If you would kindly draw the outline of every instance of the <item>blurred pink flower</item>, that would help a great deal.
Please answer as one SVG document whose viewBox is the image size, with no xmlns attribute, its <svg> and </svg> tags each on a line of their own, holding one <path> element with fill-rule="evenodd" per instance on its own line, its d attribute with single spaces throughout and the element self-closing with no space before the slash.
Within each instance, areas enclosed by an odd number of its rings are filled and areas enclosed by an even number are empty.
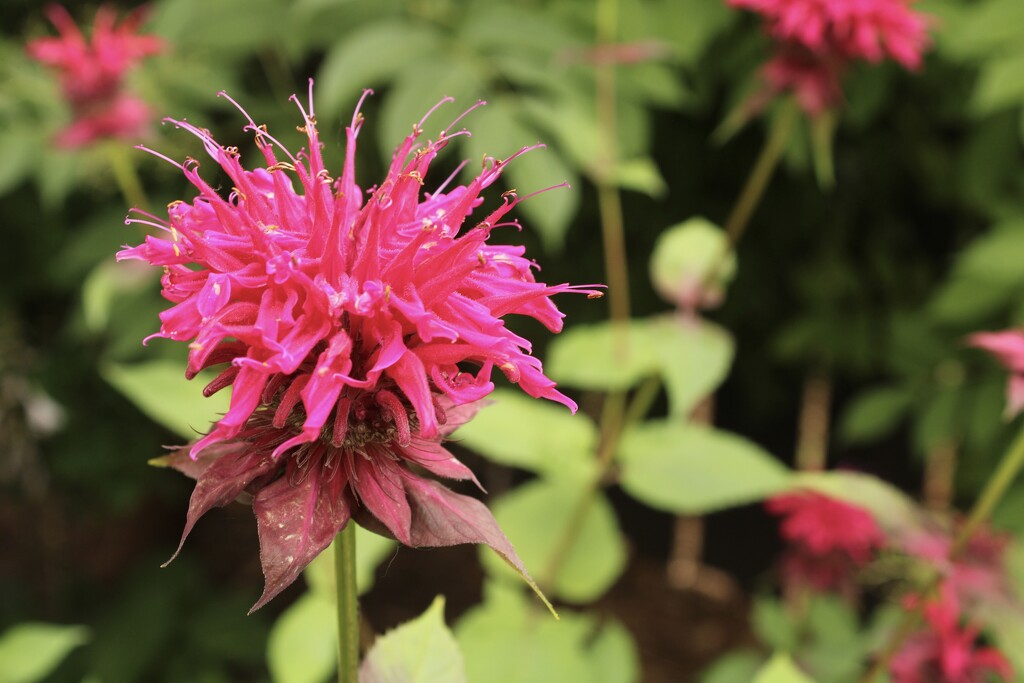
<svg viewBox="0 0 1024 683">
<path fill-rule="evenodd" d="M 85 38 L 66 9 L 58 5 L 49 5 L 46 13 L 61 35 L 33 40 L 27 46 L 28 54 L 36 60 L 57 70 L 62 92 L 73 111 L 74 123 L 58 137 L 58 144 L 71 147 L 82 146 L 103 138 L 136 138 L 143 132 L 150 119 L 150 113 L 145 103 L 122 92 L 124 77 L 143 58 L 160 52 L 164 46 L 158 37 L 135 33 L 144 18 L 142 11 L 136 11 L 117 24 L 115 10 L 109 7 L 100 7 L 96 12 L 90 41 Z"/>
<path fill-rule="evenodd" d="M 747 107 L 755 111 L 761 109 L 769 100 L 782 93 L 792 93 L 804 111 L 813 116 L 818 116 L 839 104 L 842 98 L 840 80 L 848 64 L 860 60 L 878 63 L 888 56 L 910 70 L 920 68 L 923 54 L 930 42 L 928 34 L 929 18 L 911 9 L 912 0 L 726 0 L 730 5 L 758 13 L 763 17 L 766 31 L 776 42 L 775 55 L 762 69 L 763 89 Z"/>
<path fill-rule="evenodd" d="M 214 365 L 229 364 L 203 391 L 207 396 L 231 385 L 230 409 L 204 438 L 171 456 L 171 464 L 197 479 L 184 535 L 207 509 L 228 503 L 244 491 L 253 495 L 267 586 L 257 608 L 286 587 L 352 517 L 411 546 L 438 546 L 469 542 L 489 544 L 519 569 L 523 567 L 486 507 L 473 498 L 456 494 L 426 475 L 475 481 L 472 473 L 441 446 L 441 439 L 474 412 L 473 405 L 492 391 L 495 368 L 530 395 L 577 407 L 545 376 L 528 340 L 507 329 L 502 318 L 511 313 L 531 317 L 558 333 L 563 317 L 550 298 L 565 291 L 600 296 L 595 288 L 537 283 L 522 247 L 488 244 L 492 229 L 519 224 L 502 220 L 521 199 L 512 191 L 480 219 L 469 218 L 483 202 L 482 193 L 525 148 L 502 162 L 487 158 L 479 175 L 468 184 L 445 191 L 452 177 L 431 192 L 421 192 L 433 159 L 457 133 L 442 130 L 437 140 L 418 144 L 424 118 L 395 152 L 385 180 L 364 195 L 355 180 L 356 139 L 363 120 L 358 110 L 346 132 L 347 145 L 341 177 L 334 179 L 324 165 L 313 109 L 311 84 L 308 112 L 299 105 L 309 146 L 294 156 L 251 118 L 246 129 L 253 132 L 267 168 L 244 170 L 237 148 L 220 146 L 209 133 L 183 121 L 171 121 L 199 138 L 234 186 L 226 200 L 201 178 L 192 158 L 179 167 L 200 193 L 192 203 L 172 202 L 167 221 L 141 212 L 129 221 L 147 223 L 168 234 L 120 252 L 118 259 L 140 259 L 164 268 L 163 295 L 175 305 L 161 314 L 160 338 L 189 342 L 188 378 Z"/>
<path fill-rule="evenodd" d="M 961 626 L 960 608 L 952 588 L 948 584 L 942 586 L 936 599 L 926 602 L 923 608 L 925 623 L 921 631 L 910 637 L 898 653 L 894 656 L 889 665 L 893 683 L 987 683 L 994 680 L 1008 681 L 1013 676 L 1012 668 L 1001 652 L 994 648 L 977 646 L 979 628 L 969 624 Z M 906 602 L 906 609 L 917 609 L 920 605 L 920 596 L 911 596 Z"/>
<path fill-rule="evenodd" d="M 1007 396 L 1006 417 L 1010 418 L 1020 413 L 1024 406 L 1024 330 L 1016 330 L 1013 329 L 999 332 L 982 332 L 971 335 L 968 339 L 968 343 L 991 353 L 1011 372 L 1007 388 Z"/>
<path fill-rule="evenodd" d="M 766 502 L 766 510 L 783 518 L 780 525 L 781 536 L 790 544 L 783 559 L 783 570 L 788 578 L 809 584 L 821 591 L 841 587 L 855 570 L 869 562 L 874 552 L 885 544 L 885 537 L 869 512 L 855 506 L 812 491 L 775 496 Z"/>
</svg>

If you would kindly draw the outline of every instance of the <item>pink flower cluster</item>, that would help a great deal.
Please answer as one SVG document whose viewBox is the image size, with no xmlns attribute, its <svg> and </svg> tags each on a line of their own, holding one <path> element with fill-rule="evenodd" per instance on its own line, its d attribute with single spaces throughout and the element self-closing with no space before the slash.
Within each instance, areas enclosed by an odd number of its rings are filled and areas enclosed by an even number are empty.
<svg viewBox="0 0 1024 683">
<path fill-rule="evenodd" d="M 574 291 L 600 297 L 597 289 L 538 283 L 522 247 L 488 244 L 493 230 L 518 224 L 504 219 L 521 198 L 511 191 L 480 218 L 470 218 L 509 162 L 530 147 L 501 162 L 490 158 L 470 184 L 422 192 L 433 160 L 455 135 L 449 126 L 436 140 L 421 144 L 422 120 L 395 152 L 385 180 L 365 193 L 356 185 L 355 150 L 362 119 L 358 110 L 346 132 L 347 146 L 341 177 L 334 178 L 324 164 L 313 109 L 311 83 L 308 111 L 299 105 L 309 146 L 294 156 L 265 129 L 248 119 L 266 167 L 246 171 L 236 148 L 220 146 L 209 133 L 181 120 L 171 122 L 195 135 L 231 181 L 232 193 L 225 199 L 199 175 L 195 159 L 178 165 L 200 194 L 191 202 L 172 202 L 166 220 L 140 212 L 132 221 L 151 225 L 166 234 L 120 252 L 118 259 L 139 259 L 164 268 L 163 294 L 173 305 L 161 314 L 159 337 L 189 343 L 188 378 L 216 365 L 224 367 L 203 392 L 209 395 L 231 386 L 230 409 L 202 439 L 171 457 L 171 464 L 197 479 L 184 534 L 207 509 L 233 501 L 242 491 L 253 495 L 267 586 L 257 608 L 285 588 L 352 518 L 414 547 L 486 542 L 522 570 L 518 558 L 483 504 L 440 485 L 433 477 L 475 481 L 472 473 L 440 445 L 443 438 L 472 414 L 473 406 L 492 391 L 495 369 L 532 396 L 576 407 L 544 374 L 528 340 L 507 329 L 502 318 L 514 314 L 534 318 L 556 333 L 563 318 L 550 299 L 554 294 Z"/>
<path fill-rule="evenodd" d="M 862 508 L 813 492 L 801 492 L 775 496 L 766 502 L 767 511 L 782 517 L 780 532 L 789 545 L 784 556 L 782 569 L 786 579 L 821 590 L 844 588 L 856 570 L 869 562 L 874 552 L 885 544 L 885 537 L 872 516 Z"/>
<path fill-rule="evenodd" d="M 909 639 L 891 661 L 889 667 L 893 683 L 986 683 L 993 680 L 1009 681 L 1014 673 L 1009 663 L 996 648 L 978 647 L 979 628 L 970 624 L 962 625 L 958 600 L 951 586 L 943 584 L 936 599 L 926 601 L 923 606 L 924 628 Z M 906 609 L 921 609 L 920 597 L 912 596 L 906 602 Z"/>
<path fill-rule="evenodd" d="M 912 71 L 920 67 L 923 53 L 929 45 L 928 18 L 910 9 L 911 0 L 727 0 L 730 5 L 758 13 L 763 17 L 766 31 L 777 42 L 777 52 L 762 72 L 770 95 L 786 92 L 793 93 L 804 110 L 813 115 L 818 115 L 839 103 L 841 97 L 840 76 L 847 63 L 862 60 L 877 63 L 888 57 Z"/>
<path fill-rule="evenodd" d="M 46 13 L 59 32 L 59 37 L 40 38 L 30 42 L 26 48 L 31 57 L 57 70 L 62 91 L 73 112 L 73 123 L 57 137 L 58 144 L 68 147 L 80 147 L 105 138 L 136 138 L 143 132 L 151 117 L 148 105 L 124 91 L 123 84 L 125 75 L 141 60 L 162 50 L 162 42 L 155 36 L 138 34 L 137 30 L 143 19 L 143 14 L 137 11 L 117 24 L 115 11 L 109 7 L 100 7 L 96 13 L 90 41 L 85 38 L 66 9 L 57 5 L 49 5 Z"/>
</svg>

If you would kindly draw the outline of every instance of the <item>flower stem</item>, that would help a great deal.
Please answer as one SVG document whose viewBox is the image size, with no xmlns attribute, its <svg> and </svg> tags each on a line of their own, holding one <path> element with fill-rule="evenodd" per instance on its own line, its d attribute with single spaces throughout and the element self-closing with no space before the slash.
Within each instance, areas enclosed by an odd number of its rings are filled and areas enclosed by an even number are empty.
<svg viewBox="0 0 1024 683">
<path fill-rule="evenodd" d="M 829 413 L 831 398 L 831 383 L 828 373 L 821 369 L 810 370 L 805 379 L 803 398 L 800 414 L 796 454 L 795 458 L 797 469 L 803 471 L 821 471 L 826 468 L 829 433 Z"/>
<path fill-rule="evenodd" d="M 360 628 L 358 609 L 358 594 L 356 584 L 356 525 L 351 520 L 338 534 L 334 543 L 338 634 L 338 683 L 358 683 Z"/>
<path fill-rule="evenodd" d="M 108 160 L 116 183 L 126 203 L 131 207 L 143 209 L 149 209 L 149 203 L 135 166 L 128 154 L 129 149 L 123 144 L 115 141 L 111 141 L 105 145 Z"/>
<path fill-rule="evenodd" d="M 954 562 L 964 553 L 973 535 L 982 524 L 986 522 L 1024 466 L 1024 427 L 1022 427 L 969 513 L 967 520 L 959 529 L 954 539 L 949 555 L 949 561 Z M 906 641 L 915 631 L 920 619 L 920 611 L 925 601 L 920 599 L 918 608 L 904 613 L 904 617 L 888 645 L 875 661 L 861 680 L 861 683 L 873 683 L 888 667 L 891 660 L 900 650 Z M 927 596 L 935 592 L 941 581 L 941 575 L 937 573 L 921 594 Z"/>
</svg>

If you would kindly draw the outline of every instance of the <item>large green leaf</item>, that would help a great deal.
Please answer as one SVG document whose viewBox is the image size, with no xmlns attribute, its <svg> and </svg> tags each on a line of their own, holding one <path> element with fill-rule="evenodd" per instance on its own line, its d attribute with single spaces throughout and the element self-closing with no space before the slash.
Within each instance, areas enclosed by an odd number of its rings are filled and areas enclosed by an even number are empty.
<svg viewBox="0 0 1024 683">
<path fill-rule="evenodd" d="M 534 610 L 536 606 L 517 589 L 492 582 L 485 585 L 485 601 L 468 612 L 456 626 L 455 633 L 465 658 L 467 677 L 470 681 L 492 683 L 535 683 L 541 681 L 564 683 L 636 683 L 639 677 L 636 648 L 629 633 L 614 620 L 602 620 L 600 624 L 586 616 L 563 610 L 560 622 Z"/>
<path fill-rule="evenodd" d="M 731 337 L 725 329 L 707 321 L 668 315 L 648 320 L 649 333 L 657 349 L 659 368 L 668 392 L 670 414 L 679 418 L 687 416 L 699 402 L 710 396 L 726 377 L 731 366 L 734 353 L 734 345 Z"/>
<path fill-rule="evenodd" d="M 813 681 L 796 666 L 789 654 L 783 653 L 776 653 L 759 671 L 752 683 L 813 683 Z"/>
<path fill-rule="evenodd" d="M 553 477 L 568 477 L 574 479 L 586 479 L 594 470 L 597 430 L 590 418 L 582 414 L 572 415 L 564 406 L 526 396 L 518 391 L 498 389 L 490 395 L 492 403 L 484 408 L 471 420 L 457 430 L 452 437 L 493 461 Z"/>
<path fill-rule="evenodd" d="M 202 373 L 191 381 L 184 379 L 184 363 L 163 359 L 128 365 L 109 364 L 103 367 L 102 372 L 104 378 L 134 403 L 153 420 L 181 436 L 190 439 L 207 430 L 210 424 L 227 411 L 231 393 L 225 389 L 209 398 L 202 396 L 202 387 L 213 378 L 214 374 Z"/>
<path fill-rule="evenodd" d="M 736 435 L 702 426 L 691 425 L 676 421 L 650 421 L 627 430 L 620 443 L 621 485 L 631 495 L 653 507 L 675 513 L 702 514 L 728 507 L 755 502 L 784 489 L 791 480 L 789 471 L 759 446 Z"/>
<path fill-rule="evenodd" d="M 35 683 L 44 679 L 74 649 L 88 640 L 88 630 L 81 626 L 68 626 L 40 623 L 23 623 L 10 628 L 0 636 L 0 683 Z"/>
<path fill-rule="evenodd" d="M 337 668 L 337 614 L 334 602 L 326 600 L 311 592 L 301 597 L 281 614 L 270 632 L 267 648 L 267 663 L 274 683 L 325 683 Z"/>
<path fill-rule="evenodd" d="M 397 20 L 391 20 L 371 24 L 355 31 L 344 40 L 338 42 L 327 52 L 316 79 L 318 112 L 325 124 L 333 126 L 336 118 L 342 115 L 342 107 L 355 102 L 364 89 L 380 85 L 390 80 L 404 68 L 427 55 L 436 52 L 441 41 L 437 30 L 426 24 Z M 424 113 L 413 109 L 406 115 L 418 118 Z"/>
<path fill-rule="evenodd" d="M 864 443 L 887 436 L 904 418 L 911 404 L 911 395 L 904 387 L 892 386 L 869 390 L 857 396 L 847 407 L 843 414 L 839 427 L 839 433 L 847 443 Z"/>
<path fill-rule="evenodd" d="M 359 683 L 466 683 L 467 679 L 462 656 L 454 637 L 444 623 L 444 598 L 438 597 L 423 615 L 412 621 L 404 624 L 380 637 L 365 658 L 360 669 Z"/>
<path fill-rule="evenodd" d="M 626 551 L 613 509 L 604 495 L 597 492 L 589 502 L 578 532 L 570 540 L 567 552 L 563 547 L 570 524 L 587 489 L 584 482 L 538 480 L 522 485 L 504 496 L 493 506 L 494 515 L 526 565 L 542 581 L 552 579 L 546 575 L 559 552 L 563 553 L 560 568 L 551 585 L 545 585 L 544 589 L 569 602 L 582 603 L 590 602 L 601 596 L 621 574 L 626 565 Z M 493 553 L 482 548 L 482 560 L 489 573 L 496 576 L 515 577 L 513 571 Z"/>
<path fill-rule="evenodd" d="M 1024 50 L 987 60 L 982 67 L 978 83 L 971 102 L 972 109 L 979 115 L 987 115 L 1004 108 L 1018 106 L 1024 102 Z"/>
</svg>

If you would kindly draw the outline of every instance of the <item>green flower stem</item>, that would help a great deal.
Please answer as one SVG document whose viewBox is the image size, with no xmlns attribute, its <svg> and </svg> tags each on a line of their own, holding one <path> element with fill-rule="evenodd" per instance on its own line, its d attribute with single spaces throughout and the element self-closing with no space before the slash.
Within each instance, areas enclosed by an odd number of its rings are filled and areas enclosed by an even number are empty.
<svg viewBox="0 0 1024 683">
<path fill-rule="evenodd" d="M 132 208 L 149 209 L 149 203 L 135 165 L 129 155 L 131 148 L 127 147 L 122 143 L 115 141 L 111 141 L 104 144 L 107 157 L 116 183 L 126 203 Z"/>
<path fill-rule="evenodd" d="M 356 524 L 350 520 L 336 537 L 334 545 L 338 634 L 338 683 L 358 683 L 360 630 L 356 576 Z"/>
<path fill-rule="evenodd" d="M 949 559 L 953 563 L 964 553 L 973 535 L 982 524 L 986 522 L 1024 466 L 1024 427 L 1022 427 L 971 510 L 966 521 L 959 529 L 950 550 Z M 874 683 L 888 668 L 890 661 L 902 647 L 905 642 L 916 630 L 921 618 L 921 609 L 925 600 L 920 600 L 917 609 L 907 611 L 889 644 L 874 662 L 862 679 L 860 683 Z M 925 596 L 933 596 L 941 581 L 941 575 L 935 574 L 923 592 Z"/>
<path fill-rule="evenodd" d="M 800 413 L 796 454 L 795 459 L 797 469 L 803 471 L 821 471 L 826 468 L 829 433 L 829 417 L 831 398 L 831 381 L 827 371 L 819 368 L 810 371 L 805 378 L 802 404 Z"/>
</svg>

